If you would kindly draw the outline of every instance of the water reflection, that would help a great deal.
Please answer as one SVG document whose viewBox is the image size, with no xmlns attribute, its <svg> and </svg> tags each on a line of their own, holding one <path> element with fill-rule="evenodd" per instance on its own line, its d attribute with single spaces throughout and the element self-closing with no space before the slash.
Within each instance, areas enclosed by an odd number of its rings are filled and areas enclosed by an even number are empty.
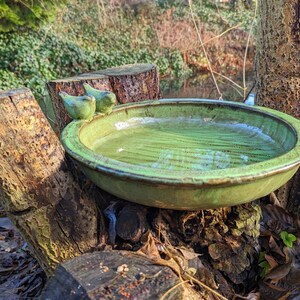
<svg viewBox="0 0 300 300">
<path fill-rule="evenodd" d="M 200 171 L 229 168 L 231 164 L 231 160 L 230 155 L 221 151 L 207 150 L 199 149 L 189 149 L 163 150 L 159 153 L 159 157 L 157 161 L 153 163 L 145 163 L 141 164 L 142 166 L 149 167 L 157 169 L 172 170 L 176 170 L 178 168 L 174 164 L 174 160 L 181 166 L 181 170 L 194 171 Z M 241 165 L 245 165 L 248 163 L 243 159 L 241 157 Z"/>
<path fill-rule="evenodd" d="M 216 88 L 214 83 L 210 74 L 207 73 L 203 74 L 196 75 L 187 79 L 178 78 L 174 79 L 161 79 L 161 90 L 163 98 L 189 98 L 194 97 L 198 98 L 219 99 L 219 95 Z M 224 100 L 236 101 L 239 102 L 243 101 L 243 90 L 237 87 L 232 83 L 227 80 L 217 77 L 218 86 L 222 94 Z M 248 91 L 253 87 L 254 77 L 252 73 L 246 75 L 247 81 L 247 87 Z M 242 77 L 242 73 L 231 78 L 235 82 L 239 85 L 243 87 Z"/>
</svg>

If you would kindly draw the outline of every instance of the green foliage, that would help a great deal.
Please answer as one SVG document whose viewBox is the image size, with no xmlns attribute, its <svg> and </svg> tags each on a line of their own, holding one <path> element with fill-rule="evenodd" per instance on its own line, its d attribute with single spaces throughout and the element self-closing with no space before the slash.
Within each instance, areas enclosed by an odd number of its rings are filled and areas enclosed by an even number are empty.
<svg viewBox="0 0 300 300">
<path fill-rule="evenodd" d="M 283 242 L 287 247 L 291 248 L 293 247 L 293 243 L 297 240 L 297 237 L 296 236 L 285 231 L 281 231 L 283 232 L 280 232 L 280 236 Z"/>
<path fill-rule="evenodd" d="M 1 77 L 0 86 L 0 90 L 4 90 L 13 89 L 13 88 L 23 86 L 24 84 L 22 80 L 23 79 L 18 78 L 16 74 L 10 71 L 6 70 L 0 69 L 0 79 Z"/>
<path fill-rule="evenodd" d="M 155 29 L 159 19 L 164 17 L 165 11 L 172 8 L 174 18 L 179 19 L 190 20 L 189 6 L 183 0 L 162 0 L 154 7 L 155 11 L 151 16 L 140 12 L 136 15 L 132 12 L 106 6 L 98 8 L 93 0 L 77 0 L 68 2 L 66 12 L 61 15 L 61 20 L 56 22 L 51 28 L 42 27 L 39 31 L 28 29 L 17 32 L 0 32 L 0 89 L 7 89 L 25 86 L 30 88 L 42 106 L 49 107 L 49 99 L 45 90 L 45 83 L 51 79 L 67 77 L 81 73 L 125 64 L 138 63 L 155 63 L 158 67 L 161 75 L 176 78 L 190 75 L 191 71 L 187 66 L 180 51 L 160 47 Z M 49 0 L 28 0 L 18 1 L 0 0 L 0 30 L 9 30 L 15 26 L 35 28 L 53 18 L 57 5 L 67 1 Z M 194 1 L 193 7 L 199 19 L 203 22 L 218 26 L 228 14 L 228 19 L 234 26 L 242 18 L 246 20 L 245 24 L 251 20 L 251 14 L 239 16 L 240 12 L 233 12 L 228 8 L 220 8 L 218 12 L 210 0 Z M 176 85 L 180 86 L 183 82 L 176 79 Z M 218 31 L 224 29 L 220 27 Z"/>
<path fill-rule="evenodd" d="M 36 32 L 31 31 L 19 33 L 4 33 L 0 34 L 0 57 L 2 58 L 0 62 L 0 86 L 2 89 L 13 88 L 24 85 L 32 89 L 36 97 L 40 100 L 45 96 L 45 83 L 49 80 L 54 78 L 65 77 L 89 70 L 92 67 L 93 59 L 91 55 L 73 43 L 58 39 L 54 36 L 48 36 L 43 32 Z"/>
<path fill-rule="evenodd" d="M 161 74 L 170 74 L 176 76 L 180 76 L 187 72 L 183 67 L 182 55 L 178 52 L 163 51 L 160 53 L 157 49 L 135 48 L 131 47 L 132 42 L 128 33 L 114 40 L 114 47 L 110 46 L 113 42 L 109 41 L 107 36 L 100 37 L 95 46 L 83 48 L 69 40 L 63 39 L 53 35 L 48 35 L 43 31 L 37 32 L 29 31 L 18 33 L 4 33 L 0 34 L 0 57 L 2 58 L 0 62 L 0 89 L 16 88 L 20 86 L 25 86 L 30 88 L 39 101 L 44 101 L 45 97 L 45 86 L 46 82 L 52 79 L 66 77 L 94 70 L 115 66 L 139 62 L 143 63 L 156 62 L 160 70 Z"/>
<path fill-rule="evenodd" d="M 258 264 L 261 269 L 261 270 L 260 274 L 259 274 L 261 278 L 263 278 L 267 275 L 270 270 L 270 268 L 271 268 L 269 263 L 268 262 L 265 258 L 265 252 L 261 252 L 260 251 L 259 256 Z"/>
<path fill-rule="evenodd" d="M 15 30 L 19 27 L 24 27 L 37 28 L 41 25 L 53 20 L 55 16 L 58 7 L 67 1 L 64 0 L 62 1 L 56 0 L 17 0 L 13 1 L 9 0 L 0 0 L 0 31 L 5 32 Z"/>
<path fill-rule="evenodd" d="M 253 20 L 254 14 L 254 5 L 238 5 L 234 6 L 234 10 L 232 5 L 221 5 L 212 0 L 204 0 L 200 1 L 192 1 L 192 8 L 195 15 L 202 23 L 209 24 L 211 28 L 213 25 L 217 30 L 225 26 L 226 28 L 240 24 L 244 29 L 248 29 Z M 176 0 L 161 0 L 159 2 L 161 7 L 165 9 L 174 8 L 174 16 L 180 19 L 187 19 L 188 16 L 190 16 L 190 9 L 188 1 Z M 245 2 L 251 2 L 248 0 L 244 1 Z M 249 8 L 253 8 L 250 11 Z"/>
</svg>

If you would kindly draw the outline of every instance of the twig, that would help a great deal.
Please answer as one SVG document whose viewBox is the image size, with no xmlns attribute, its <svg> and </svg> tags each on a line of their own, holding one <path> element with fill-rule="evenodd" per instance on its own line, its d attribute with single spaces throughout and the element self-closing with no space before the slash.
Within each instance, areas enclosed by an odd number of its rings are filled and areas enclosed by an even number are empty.
<svg viewBox="0 0 300 300">
<path fill-rule="evenodd" d="M 193 277 L 186 273 L 185 272 L 185 276 L 186 276 L 192 281 L 196 283 L 202 287 L 206 289 L 218 297 L 223 300 L 228 300 L 227 298 L 223 296 L 219 293 L 208 286 L 202 282 Z"/>
<path fill-rule="evenodd" d="M 256 84 L 256 82 L 254 82 L 254 83 L 247 94 L 244 100 L 245 102 L 246 100 L 246 98 L 247 100 L 249 96 L 254 88 Z"/>
<path fill-rule="evenodd" d="M 240 27 L 241 24 L 238 24 L 234 26 L 229 28 L 220 34 L 211 38 L 206 41 L 203 42 L 203 46 L 204 45 L 211 42 L 212 41 L 221 37 L 230 31 L 236 28 Z"/>
<path fill-rule="evenodd" d="M 231 84 L 231 82 L 229 82 L 229 83 L 224 81 L 220 80 L 221 83 L 228 84 L 232 89 L 233 87 L 234 91 L 238 93 L 242 100 L 243 97 L 243 94 L 242 93 L 235 85 Z"/>
<path fill-rule="evenodd" d="M 189 280 L 187 280 L 185 281 L 179 282 L 179 283 L 175 285 L 166 292 L 163 294 L 163 295 L 160 299 L 160 300 L 164 300 L 166 296 L 179 286 L 185 283 L 189 282 Z"/>
<path fill-rule="evenodd" d="M 271 192 L 269 195 L 270 202 L 275 205 L 282 207 L 282 205 L 278 198 L 274 192 Z"/>
<path fill-rule="evenodd" d="M 181 271 L 181 274 L 178 274 L 180 277 L 181 280 L 181 277 L 186 277 L 190 280 L 196 283 L 202 287 L 203 288 L 209 291 L 220 298 L 222 300 L 228 300 L 227 298 L 223 296 L 219 293 L 202 282 L 198 280 L 192 276 L 188 274 L 178 262 L 176 262 L 178 265 Z M 162 245 L 163 246 L 166 253 L 171 259 L 172 257 L 172 255 L 167 247 L 165 247 Z M 169 245 L 176 250 L 170 243 Z M 156 241 L 158 240 L 156 239 L 155 239 Z M 158 242 L 162 243 L 159 241 L 158 241 Z M 183 276 L 180 276 L 181 275 Z"/>
<path fill-rule="evenodd" d="M 99 25 L 104 28 L 106 27 L 106 20 L 107 18 L 105 9 L 103 1 L 99 0 L 97 0 L 96 3 L 97 3 L 97 7 L 98 21 Z M 104 17 L 101 17 L 101 13 L 103 13 Z M 103 22 L 101 21 L 102 19 L 103 21 Z"/>
<path fill-rule="evenodd" d="M 220 76 L 225 79 L 229 81 L 233 84 L 238 88 L 242 89 L 243 91 L 243 87 L 239 85 L 235 82 L 226 76 L 214 71 L 213 72 L 213 73 Z"/>
<path fill-rule="evenodd" d="M 234 26 L 229 28 L 223 32 L 205 41 L 203 41 L 203 45 L 205 45 L 215 40 L 216 39 L 218 39 L 230 31 L 234 29 L 239 27 L 242 24 L 238 24 Z M 185 48 L 182 50 L 187 51 L 191 51 L 196 49 L 197 47 L 195 46 L 193 47 Z M 156 30 L 155 33 L 157 34 Z"/>
<path fill-rule="evenodd" d="M 219 94 L 219 100 L 222 100 L 222 94 L 218 86 L 216 79 L 214 75 L 210 61 L 208 57 L 208 55 L 204 46 L 202 38 L 199 30 L 195 19 L 193 10 L 192 5 L 192 0 L 188 0 L 191 15 L 195 28 L 196 32 L 200 42 L 202 48 L 208 65 L 210 72 L 217 90 Z"/>
<path fill-rule="evenodd" d="M 248 36 L 247 41 L 244 57 L 243 66 L 243 79 L 244 97 L 244 102 L 246 99 L 246 94 L 247 90 L 246 81 L 246 62 L 248 51 L 250 40 L 252 33 L 254 25 L 256 19 L 257 11 L 257 2 L 259 1 L 256 1 L 255 6 L 255 10 L 253 20 L 251 24 L 251 25 Z"/>
</svg>

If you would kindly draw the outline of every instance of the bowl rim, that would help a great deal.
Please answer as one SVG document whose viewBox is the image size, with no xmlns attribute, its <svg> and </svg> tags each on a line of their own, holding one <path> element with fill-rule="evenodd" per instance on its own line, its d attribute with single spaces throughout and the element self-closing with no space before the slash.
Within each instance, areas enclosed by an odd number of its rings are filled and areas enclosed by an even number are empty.
<svg viewBox="0 0 300 300">
<path fill-rule="evenodd" d="M 213 104 L 240 108 L 268 116 L 286 124 L 294 132 L 296 139 L 294 147 L 290 150 L 281 155 L 275 157 L 268 160 L 239 167 L 201 171 L 172 171 L 166 176 L 156 171 L 155 176 L 148 174 L 151 167 L 142 167 L 115 160 L 96 153 L 87 147 L 81 142 L 79 137 L 80 131 L 84 125 L 92 121 L 96 118 L 104 118 L 106 115 L 96 114 L 91 121 L 83 120 L 74 120 L 65 127 L 61 134 L 61 142 L 67 153 L 82 165 L 89 168 L 106 174 L 112 176 L 120 177 L 124 180 L 140 181 L 147 184 L 153 184 L 178 185 L 182 187 L 197 186 L 203 186 L 228 185 L 239 184 L 274 175 L 290 170 L 300 164 L 300 121 L 284 113 L 268 108 L 256 106 L 250 106 L 243 103 L 229 101 L 195 98 L 171 98 L 169 99 L 149 100 L 119 105 L 114 107 L 113 112 L 134 108 L 158 105 L 191 104 Z M 148 172 L 141 172 L 141 170 L 148 170 Z"/>
</svg>

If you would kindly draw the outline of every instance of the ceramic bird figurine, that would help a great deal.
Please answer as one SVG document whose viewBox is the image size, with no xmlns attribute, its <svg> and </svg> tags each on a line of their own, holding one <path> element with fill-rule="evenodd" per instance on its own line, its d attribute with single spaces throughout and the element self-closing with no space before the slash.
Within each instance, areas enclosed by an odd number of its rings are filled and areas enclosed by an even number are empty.
<svg viewBox="0 0 300 300">
<path fill-rule="evenodd" d="M 91 119 L 95 113 L 96 107 L 96 101 L 94 97 L 85 95 L 83 96 L 72 96 L 68 94 L 65 92 L 60 92 L 59 95 L 62 99 L 65 107 L 71 118 L 76 119 Z"/>
<path fill-rule="evenodd" d="M 116 101 L 116 95 L 113 93 L 109 91 L 103 91 L 96 89 L 85 83 L 83 85 L 85 92 L 88 96 L 92 96 L 95 97 L 96 101 L 96 112 L 102 113 L 104 114 L 108 114 L 112 112 L 112 109 Z"/>
</svg>

